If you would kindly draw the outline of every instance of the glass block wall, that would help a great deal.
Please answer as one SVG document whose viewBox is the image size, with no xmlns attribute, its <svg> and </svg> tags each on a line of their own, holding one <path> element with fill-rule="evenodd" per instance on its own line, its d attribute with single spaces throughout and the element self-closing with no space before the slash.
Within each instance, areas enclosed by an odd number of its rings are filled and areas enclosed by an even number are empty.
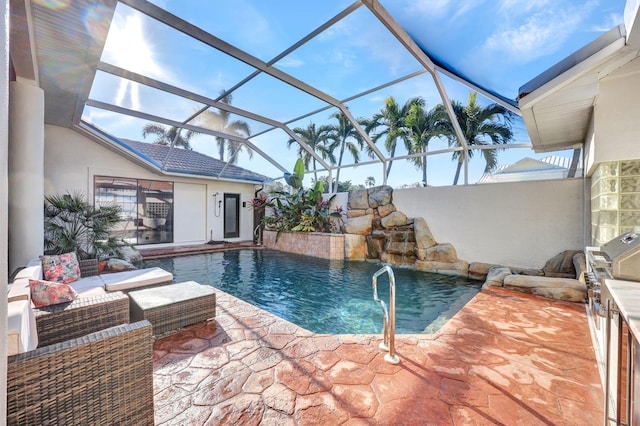
<svg viewBox="0 0 640 426">
<path fill-rule="evenodd" d="M 600 163 L 592 177 L 591 192 L 591 212 L 592 246 L 600 246 L 620 234 L 631 231 L 640 232 L 640 159 Z"/>
</svg>

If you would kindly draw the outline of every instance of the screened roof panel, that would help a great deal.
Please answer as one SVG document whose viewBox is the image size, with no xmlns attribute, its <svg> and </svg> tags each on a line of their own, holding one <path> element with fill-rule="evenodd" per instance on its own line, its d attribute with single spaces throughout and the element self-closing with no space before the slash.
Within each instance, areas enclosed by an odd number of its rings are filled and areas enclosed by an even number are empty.
<svg viewBox="0 0 640 426">
<path fill-rule="evenodd" d="M 264 73 L 261 73 L 233 92 L 233 105 L 273 119 L 282 122 L 293 119 L 311 111 L 328 106 L 325 102 L 290 85 Z"/>
<path fill-rule="evenodd" d="M 523 0 L 507 0 L 495 2 L 466 1 L 462 2 L 441 1 L 435 2 L 416 2 L 412 0 L 381 0 L 382 4 L 424 51 L 437 62 L 448 68 L 455 70 L 477 84 L 513 100 L 517 97 L 519 87 L 571 53 L 621 22 L 625 0 L 611 0 L 604 2 L 587 2 L 566 0 L 534 2 Z"/>
<path fill-rule="evenodd" d="M 179 0 L 169 0 L 167 1 L 153 1 L 159 6 L 252 55 L 268 62 L 286 49 L 352 4 L 353 0 L 324 0 L 320 2 L 314 2 L 294 0 L 262 1 L 257 2 L 244 0 L 236 1 L 208 0 L 189 1 Z"/>
<path fill-rule="evenodd" d="M 94 85 L 90 94 L 91 99 L 149 114 L 181 122 L 205 105 L 161 90 L 160 90 L 103 72 L 97 71 Z"/>
<path fill-rule="evenodd" d="M 355 11 L 278 62 L 274 66 L 338 99 L 343 99 L 422 69 L 417 61 L 364 6 Z"/>
<path fill-rule="evenodd" d="M 250 74 L 254 68 L 224 53 L 190 37 L 125 5 L 118 4 L 101 59 L 102 61 L 208 97 L 217 98 L 222 90 L 226 89 L 238 81 L 238 77 Z"/>
</svg>

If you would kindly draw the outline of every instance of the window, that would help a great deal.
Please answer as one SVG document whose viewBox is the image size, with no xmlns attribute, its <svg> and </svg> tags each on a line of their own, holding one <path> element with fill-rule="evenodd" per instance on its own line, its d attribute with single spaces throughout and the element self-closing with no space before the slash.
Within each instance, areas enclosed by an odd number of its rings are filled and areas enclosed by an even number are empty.
<svg viewBox="0 0 640 426">
<path fill-rule="evenodd" d="M 123 240 L 131 244 L 173 243 L 173 207 L 174 193 L 173 182 L 99 176 L 95 176 L 94 181 L 95 205 L 115 204 L 122 206 L 121 221 L 110 233 L 112 237 Z"/>
</svg>

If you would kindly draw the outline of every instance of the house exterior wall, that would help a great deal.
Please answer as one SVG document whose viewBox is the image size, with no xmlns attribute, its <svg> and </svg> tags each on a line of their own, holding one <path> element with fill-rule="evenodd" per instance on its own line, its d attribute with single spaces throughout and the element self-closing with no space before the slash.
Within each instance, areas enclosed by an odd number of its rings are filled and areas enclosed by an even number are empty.
<svg viewBox="0 0 640 426">
<path fill-rule="evenodd" d="M 600 80 L 597 103 L 594 109 L 594 122 L 595 140 L 593 161 L 596 163 L 634 159 L 640 159 L 640 150 L 638 146 L 638 136 L 640 132 L 640 102 L 640 59 L 636 59 Z"/>
<path fill-rule="evenodd" d="M 591 237 L 588 245 L 599 246 L 625 232 L 640 232 L 640 146 L 637 141 L 640 130 L 640 104 L 636 101 L 640 96 L 640 60 L 636 59 L 600 80 L 598 101 L 594 109 L 593 124 L 585 141 L 585 150 L 587 169 L 591 178 L 589 204 L 591 215 L 589 231 Z"/>
<path fill-rule="evenodd" d="M 583 211 L 584 195 L 582 179 L 516 182 L 463 186 L 396 189 L 393 193 L 393 204 L 409 217 L 424 217 L 438 243 L 450 242 L 454 245 L 460 259 L 522 267 L 541 268 L 548 259 L 566 249 L 582 249 L 585 245 L 583 236 L 584 216 Z"/>
<path fill-rule="evenodd" d="M 0 49 L 0 172 L 0 229 L 8 229 L 8 115 L 9 49 L 9 45 L 5 41 Z M 8 263 L 8 238 L 0 238 L 0 295 L 0 336 L 7 336 L 7 311 Z M 7 345 L 3 343 L 0 347 L 0 395 L 0 424 L 6 419 L 7 381 Z M 0 39 L 9 41 L 9 0 L 0 0 Z"/>
<path fill-rule="evenodd" d="M 240 203 L 249 201 L 253 198 L 255 185 L 251 183 L 233 182 L 218 180 L 190 178 L 179 176 L 165 176 L 144 168 L 122 156 L 70 129 L 51 125 L 45 125 L 45 157 L 44 164 L 45 172 L 44 195 L 78 191 L 83 192 L 91 202 L 94 195 L 93 180 L 96 175 L 168 181 L 174 182 L 174 244 L 201 243 L 214 239 L 223 240 L 223 211 L 218 212 L 213 195 L 217 192 L 220 196 L 225 193 L 240 194 Z M 240 237 L 226 240 L 231 241 L 244 241 L 253 239 L 253 212 L 248 208 L 240 207 Z"/>
</svg>

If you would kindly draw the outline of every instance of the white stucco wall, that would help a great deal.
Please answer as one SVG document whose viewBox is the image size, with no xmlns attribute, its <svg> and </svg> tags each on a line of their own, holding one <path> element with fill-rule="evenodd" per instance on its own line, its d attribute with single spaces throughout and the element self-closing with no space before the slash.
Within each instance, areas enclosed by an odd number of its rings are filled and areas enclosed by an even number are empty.
<svg viewBox="0 0 640 426">
<path fill-rule="evenodd" d="M 636 59 L 600 80 L 599 94 L 594 111 L 594 123 L 595 141 L 591 163 L 595 163 L 640 158 L 640 149 L 638 143 L 638 136 L 640 132 L 640 101 L 640 59 Z"/>
<path fill-rule="evenodd" d="M 229 182 L 220 180 L 187 178 L 179 176 L 167 176 L 155 173 L 132 162 L 122 156 L 70 129 L 49 125 L 45 125 L 45 194 L 80 191 L 88 195 L 89 200 L 93 200 L 93 177 L 97 175 L 170 181 L 174 182 L 174 244 L 201 243 L 212 239 L 223 240 L 223 212 L 214 211 L 214 193 L 219 192 L 218 200 L 225 193 L 240 194 L 240 203 L 253 199 L 255 185 L 250 183 Z M 247 208 L 240 208 L 240 237 L 226 241 L 244 241 L 253 239 L 253 212 Z"/>
<path fill-rule="evenodd" d="M 450 242 L 454 245 L 460 259 L 522 267 L 541 268 L 548 259 L 566 249 L 581 249 L 585 246 L 583 233 L 584 219 L 583 179 L 567 179 L 565 180 L 533 181 L 462 186 L 395 189 L 393 195 L 393 201 L 397 208 L 409 217 L 424 217 L 438 243 Z"/>
<path fill-rule="evenodd" d="M 31 259 L 43 253 L 44 227 L 34 227 L 33 223 L 43 223 L 44 215 L 42 207 L 44 194 L 43 179 L 44 157 L 44 91 L 35 85 L 12 80 L 9 87 L 9 93 L 11 104 L 9 111 L 9 243 L 10 250 L 9 267 L 11 272 L 24 265 Z"/>
<path fill-rule="evenodd" d="M 4 230 L 8 229 L 8 107 L 9 55 L 9 0 L 0 0 L 0 40 L 4 41 L 0 49 L 0 183 L 0 229 Z M 0 336 L 7 336 L 7 295 L 8 273 L 8 240 L 5 232 L 1 232 L 0 247 Z M 3 343 L 0 347 L 0 384 L 0 424 L 6 423 L 7 376 L 7 347 Z"/>
</svg>

